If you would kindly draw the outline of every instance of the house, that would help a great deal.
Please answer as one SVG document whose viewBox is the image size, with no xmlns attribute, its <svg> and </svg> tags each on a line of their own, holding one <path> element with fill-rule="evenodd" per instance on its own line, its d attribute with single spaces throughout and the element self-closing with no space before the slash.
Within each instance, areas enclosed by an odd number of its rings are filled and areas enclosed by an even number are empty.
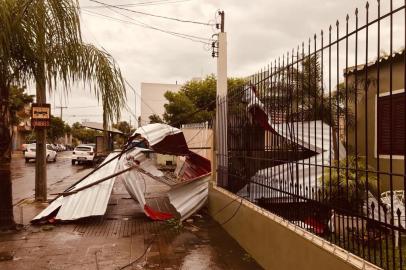
<svg viewBox="0 0 406 270">
<path fill-rule="evenodd" d="M 389 189 L 392 184 L 394 190 L 404 189 L 404 177 L 402 176 L 405 172 L 406 134 L 406 112 L 405 108 L 406 104 L 405 81 L 405 51 L 401 51 L 393 54 L 392 56 L 382 57 L 377 61 L 355 67 L 351 67 L 344 71 L 344 75 L 348 83 L 348 87 L 356 87 L 358 99 L 349 106 L 353 113 L 357 110 L 355 126 L 348 128 L 348 136 L 349 150 L 353 153 L 357 152 L 359 156 L 365 157 L 370 169 L 371 173 L 378 177 L 380 181 L 381 192 Z"/>
<path fill-rule="evenodd" d="M 32 129 L 31 128 L 30 109 L 30 105 L 26 105 L 21 111 L 17 112 L 17 114 L 21 122 L 17 125 L 12 126 L 12 130 L 13 134 L 12 139 L 12 150 L 21 150 L 21 148 L 22 144 L 26 143 L 27 136 L 31 133 Z"/>
<path fill-rule="evenodd" d="M 141 83 L 141 109 L 140 126 L 145 125 L 150 123 L 149 116 L 155 114 L 161 117 L 165 113 L 164 104 L 168 102 L 163 95 L 168 91 L 174 92 L 178 92 L 183 85 L 178 84 L 150 83 Z"/>
</svg>

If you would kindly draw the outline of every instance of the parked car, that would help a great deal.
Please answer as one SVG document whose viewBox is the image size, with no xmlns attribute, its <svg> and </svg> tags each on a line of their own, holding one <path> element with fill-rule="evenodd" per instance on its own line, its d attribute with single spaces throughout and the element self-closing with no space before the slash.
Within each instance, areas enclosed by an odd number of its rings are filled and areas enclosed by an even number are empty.
<svg viewBox="0 0 406 270">
<path fill-rule="evenodd" d="M 61 151 L 65 151 L 66 149 L 66 147 L 62 144 L 58 144 L 58 146 L 60 150 Z"/>
<path fill-rule="evenodd" d="M 57 152 L 58 152 L 58 148 L 57 145 L 52 143 L 51 145 L 50 143 L 50 145 L 52 149 L 53 150 Z"/>
<path fill-rule="evenodd" d="M 69 145 L 65 145 L 66 149 L 66 150 L 70 151 L 74 150 L 74 146 L 67 144 Z"/>
<path fill-rule="evenodd" d="M 21 149 L 23 154 L 25 153 L 26 150 L 27 152 L 27 147 L 31 144 L 35 144 L 35 141 L 29 141 L 21 145 Z"/>
<path fill-rule="evenodd" d="M 30 145 L 27 143 L 25 143 L 21 145 L 21 149 L 23 154 L 27 151 L 27 147 Z"/>
<path fill-rule="evenodd" d="M 71 159 L 72 165 L 75 165 L 76 161 L 79 164 L 83 162 L 89 162 L 93 163 L 95 160 L 95 147 L 91 145 L 82 144 L 77 146 L 72 153 L 72 161 Z"/>
<path fill-rule="evenodd" d="M 28 162 L 32 159 L 35 159 L 36 157 L 36 144 L 31 144 L 27 146 L 27 149 L 24 153 L 25 161 Z M 46 161 L 49 162 L 51 161 L 56 162 L 57 156 L 56 150 L 55 152 L 50 144 L 46 144 Z"/>
</svg>

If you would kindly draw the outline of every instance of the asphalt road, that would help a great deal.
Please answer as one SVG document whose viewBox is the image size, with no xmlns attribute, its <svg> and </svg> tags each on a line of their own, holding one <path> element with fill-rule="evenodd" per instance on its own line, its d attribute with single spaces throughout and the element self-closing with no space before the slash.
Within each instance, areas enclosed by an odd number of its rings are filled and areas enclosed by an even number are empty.
<svg viewBox="0 0 406 270">
<path fill-rule="evenodd" d="M 13 203 L 14 205 L 27 198 L 34 196 L 35 182 L 35 161 L 26 162 L 22 154 L 18 153 L 13 155 L 11 166 L 11 174 L 13 186 Z M 71 165 L 71 151 L 66 151 L 64 152 L 59 152 L 57 156 L 57 161 L 53 162 L 47 163 L 47 184 L 49 188 L 61 182 L 65 179 L 73 175 L 84 170 L 90 170 L 91 166 L 81 165 Z M 49 193 L 47 197 L 50 197 Z"/>
</svg>

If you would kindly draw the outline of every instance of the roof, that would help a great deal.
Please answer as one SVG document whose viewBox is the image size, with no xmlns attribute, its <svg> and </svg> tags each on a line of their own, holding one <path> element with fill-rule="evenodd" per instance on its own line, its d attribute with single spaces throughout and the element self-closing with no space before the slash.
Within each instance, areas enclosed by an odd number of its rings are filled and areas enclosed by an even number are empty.
<svg viewBox="0 0 406 270">
<path fill-rule="evenodd" d="M 370 68 L 374 66 L 378 63 L 378 60 L 374 60 L 376 61 L 372 61 L 366 64 L 362 64 L 355 66 L 349 67 L 343 70 L 344 75 L 351 75 L 351 74 L 363 71 L 365 71 L 365 67 L 366 65 L 369 69 Z M 403 56 L 404 56 L 405 51 L 403 48 L 402 50 L 392 53 L 392 56 L 388 55 L 384 56 L 381 56 L 379 59 L 379 63 L 385 63 L 392 59 L 394 60 L 398 60 L 399 59 L 403 60 L 405 59 L 400 57 Z"/>
<path fill-rule="evenodd" d="M 103 125 L 102 123 L 92 122 L 83 122 L 81 125 L 87 128 L 103 131 L 104 130 Z M 122 134 L 124 133 L 115 128 L 109 127 L 107 130 L 107 131 L 113 133 Z"/>
<path fill-rule="evenodd" d="M 158 153 L 165 154 L 180 155 L 184 155 L 189 154 L 189 150 L 183 133 L 180 129 L 164 124 L 158 123 L 154 123 L 140 127 L 134 132 L 133 137 L 135 134 L 139 134 L 147 140 L 154 151 Z"/>
</svg>

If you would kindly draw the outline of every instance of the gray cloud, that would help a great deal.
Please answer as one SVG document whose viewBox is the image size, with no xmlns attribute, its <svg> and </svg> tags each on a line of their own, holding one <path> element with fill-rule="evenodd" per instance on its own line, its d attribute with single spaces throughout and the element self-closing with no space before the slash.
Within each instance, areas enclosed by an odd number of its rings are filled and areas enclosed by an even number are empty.
<svg viewBox="0 0 406 270">
<path fill-rule="evenodd" d="M 226 30 L 228 34 L 228 59 L 230 76 L 246 76 L 263 67 L 275 58 L 291 50 L 323 29 L 327 31 L 329 24 L 334 25 L 337 18 L 344 24 L 346 13 L 353 14 L 355 7 L 364 7 L 366 3 L 362 0 L 287 0 L 281 1 L 258 0 L 254 1 L 238 0 L 193 0 L 172 4 L 138 7 L 137 10 L 153 13 L 207 22 L 213 20 L 217 9 L 223 9 L 226 13 Z M 216 71 L 216 60 L 211 58 L 211 52 L 204 49 L 204 45 L 175 37 L 156 31 L 129 24 L 117 22 L 82 12 L 82 24 L 84 40 L 104 48 L 111 53 L 119 64 L 125 77 L 139 92 L 140 82 L 181 83 L 195 77 L 201 77 Z M 130 17 L 148 24 L 173 31 L 210 38 L 213 32 L 211 27 L 180 23 L 119 11 Z M 98 104 L 87 90 L 84 95 L 82 87 L 75 87 L 66 102 L 70 106 L 94 106 Z M 86 118 L 101 121 L 101 108 L 81 109 L 66 109 L 66 119 L 70 122 Z M 91 11 L 126 20 L 131 20 L 107 9 L 92 9 Z M 134 113 L 135 107 L 134 93 L 128 91 L 128 105 Z M 80 0 L 81 6 L 98 5 L 87 0 Z M 106 0 L 109 4 L 121 4 L 130 2 Z M 128 121 L 130 114 L 123 110 L 123 119 Z M 83 117 L 77 116 L 80 112 Z M 139 115 L 139 102 L 137 111 Z M 96 115 L 87 117 L 83 115 Z"/>
</svg>

